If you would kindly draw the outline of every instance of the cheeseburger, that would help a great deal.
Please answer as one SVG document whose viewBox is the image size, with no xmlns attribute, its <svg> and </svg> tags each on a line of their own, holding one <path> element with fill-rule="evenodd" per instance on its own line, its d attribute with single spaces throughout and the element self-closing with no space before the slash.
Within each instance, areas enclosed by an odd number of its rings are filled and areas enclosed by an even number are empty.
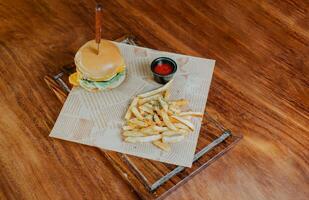
<svg viewBox="0 0 309 200">
<path fill-rule="evenodd" d="M 118 48 L 115 44 L 107 40 L 101 40 L 99 44 L 94 40 L 91 40 L 82 46 L 77 52 L 74 59 L 76 67 L 76 73 L 72 74 L 69 78 L 70 83 L 75 86 L 80 86 L 89 91 L 98 91 L 106 89 L 110 89 L 114 88 L 118 86 L 124 81 L 125 77 L 125 65 L 123 57 L 122 57 Z M 99 49 L 99 53 L 97 53 L 97 49 Z"/>
<path fill-rule="evenodd" d="M 102 6 L 97 3 L 95 11 L 95 40 L 89 41 L 80 48 L 77 52 L 74 59 L 76 67 L 76 72 L 69 77 L 69 81 L 72 85 L 76 86 L 80 86 L 89 91 L 98 91 L 106 89 L 110 89 L 114 88 L 118 86 L 122 83 L 125 78 L 125 65 L 123 57 L 122 57 L 118 48 L 115 44 L 110 41 L 101 39 L 102 25 Z"/>
</svg>

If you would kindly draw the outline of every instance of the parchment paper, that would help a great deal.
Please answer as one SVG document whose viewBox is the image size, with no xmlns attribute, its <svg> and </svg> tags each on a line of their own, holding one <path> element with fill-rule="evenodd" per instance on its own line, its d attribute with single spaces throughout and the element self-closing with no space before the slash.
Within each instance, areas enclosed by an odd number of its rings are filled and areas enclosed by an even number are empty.
<svg viewBox="0 0 309 200">
<path fill-rule="evenodd" d="M 72 89 L 49 136 L 61 139 L 84 144 L 101 148 L 102 149 L 115 151 L 145 158 L 182 166 L 191 167 L 198 138 L 201 125 L 201 119 L 194 118 L 193 122 L 196 128 L 192 135 L 191 133 L 183 142 L 172 144 L 171 152 L 166 152 L 162 151 L 150 143 L 140 143 L 136 144 L 126 143 L 122 141 L 121 132 L 121 128 L 124 122 L 124 115 L 131 100 L 136 95 L 159 87 L 161 86 L 153 81 L 150 69 L 150 64 L 155 58 L 163 56 L 171 58 L 176 61 L 178 68 L 174 78 L 174 82 L 171 88 L 171 99 L 175 99 L 184 98 L 189 100 L 189 108 L 195 111 L 204 112 L 206 102 L 213 72 L 215 61 L 213 60 L 165 52 L 119 43 L 114 43 L 120 48 L 122 56 L 124 57 L 127 68 L 127 73 L 125 81 L 118 87 L 112 90 L 92 93 L 78 87 Z"/>
</svg>

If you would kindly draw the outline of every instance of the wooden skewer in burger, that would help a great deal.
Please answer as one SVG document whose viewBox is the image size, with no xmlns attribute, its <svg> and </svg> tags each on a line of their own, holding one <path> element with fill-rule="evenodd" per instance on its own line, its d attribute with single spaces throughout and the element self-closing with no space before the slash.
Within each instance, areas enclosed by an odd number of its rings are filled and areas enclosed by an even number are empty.
<svg viewBox="0 0 309 200">
<path fill-rule="evenodd" d="M 87 90 L 92 92 L 97 91 L 114 88 L 118 86 L 124 81 L 126 73 L 124 60 L 120 53 L 118 47 L 112 42 L 107 40 L 101 39 L 102 27 L 102 6 L 98 4 L 95 11 L 95 40 L 90 40 L 79 49 L 76 54 L 74 59 L 76 67 L 76 72 L 69 77 L 69 81 L 72 85 L 76 86 L 80 86 Z"/>
</svg>

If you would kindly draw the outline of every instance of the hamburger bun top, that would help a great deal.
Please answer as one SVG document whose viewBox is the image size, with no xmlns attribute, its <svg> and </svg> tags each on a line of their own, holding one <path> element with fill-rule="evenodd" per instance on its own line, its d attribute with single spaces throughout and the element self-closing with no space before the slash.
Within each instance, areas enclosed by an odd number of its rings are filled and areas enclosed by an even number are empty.
<svg viewBox="0 0 309 200">
<path fill-rule="evenodd" d="M 97 44 L 95 40 L 91 40 L 82 46 L 77 52 L 74 59 L 77 70 L 81 74 L 82 78 L 93 81 L 103 81 L 108 80 L 114 76 L 118 73 L 124 71 L 125 67 L 124 59 L 123 59 L 117 46 L 113 43 L 107 40 L 101 40 L 99 48 L 99 54 L 97 54 Z"/>
</svg>

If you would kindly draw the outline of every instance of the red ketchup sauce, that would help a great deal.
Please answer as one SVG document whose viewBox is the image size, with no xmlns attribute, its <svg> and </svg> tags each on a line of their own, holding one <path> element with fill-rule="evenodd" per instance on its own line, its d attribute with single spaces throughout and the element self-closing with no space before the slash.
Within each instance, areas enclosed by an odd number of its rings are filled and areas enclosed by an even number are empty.
<svg viewBox="0 0 309 200">
<path fill-rule="evenodd" d="M 173 69 L 173 67 L 172 66 L 168 64 L 162 63 L 163 64 L 159 64 L 155 66 L 153 70 L 154 70 L 155 73 L 162 75 L 168 75 L 172 73 Z"/>
</svg>

